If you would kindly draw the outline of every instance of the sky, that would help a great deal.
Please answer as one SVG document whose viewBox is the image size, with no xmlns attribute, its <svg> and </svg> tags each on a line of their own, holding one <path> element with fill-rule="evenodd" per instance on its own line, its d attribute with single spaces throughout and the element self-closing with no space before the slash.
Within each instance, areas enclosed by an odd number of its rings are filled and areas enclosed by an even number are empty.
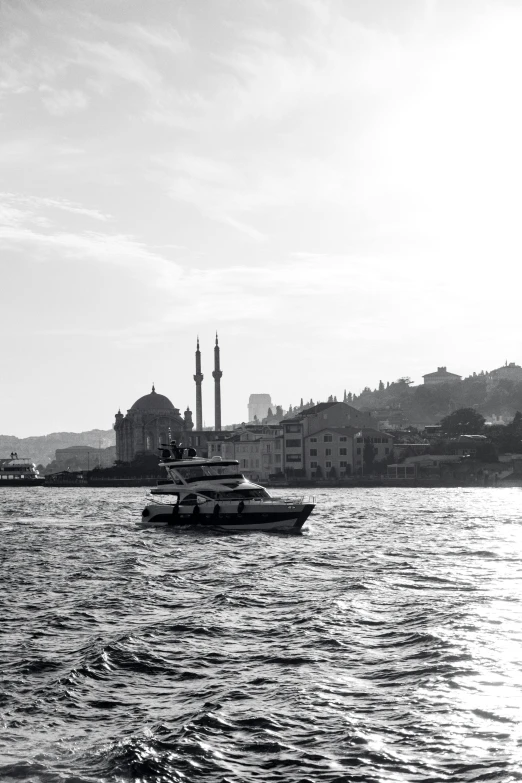
<svg viewBox="0 0 522 783">
<path fill-rule="evenodd" d="M 0 309 L 2 316 L 3 352 L 0 375 L 0 433 L 23 436 L 111 427 L 117 410 L 125 411 L 154 385 L 179 408 L 195 410 L 194 351 L 198 334 L 202 351 L 204 423 L 213 426 L 213 344 L 217 329 L 221 347 L 223 424 L 245 421 L 250 393 L 268 393 L 285 408 L 303 398 L 320 400 L 409 375 L 416 383 L 440 365 L 464 376 L 522 359 L 521 328 L 522 104 L 520 100 L 522 4 L 515 0 L 93 0 L 0 0 Z"/>
</svg>

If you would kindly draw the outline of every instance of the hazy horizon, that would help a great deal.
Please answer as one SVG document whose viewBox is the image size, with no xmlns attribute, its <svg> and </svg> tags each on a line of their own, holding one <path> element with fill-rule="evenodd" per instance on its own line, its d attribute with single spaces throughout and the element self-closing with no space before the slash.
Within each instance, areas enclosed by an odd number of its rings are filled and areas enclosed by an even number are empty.
<svg viewBox="0 0 522 783">
<path fill-rule="evenodd" d="M 1 304 L 6 358 L 0 380 L 0 433 L 20 437 L 111 428 L 117 409 L 125 411 L 154 385 L 182 411 L 189 405 L 195 414 L 194 353 L 198 333 L 202 352 L 204 422 L 213 426 L 213 343 L 217 328 L 221 347 L 223 424 L 245 420 L 249 394 L 265 392 L 285 408 L 303 398 L 324 399 L 408 375 L 417 383 L 440 365 L 463 376 L 522 360 L 518 315 L 522 240 L 519 232 L 522 118 L 517 89 L 521 65 L 522 6 L 513 0 L 286 0 L 147 1 L 91 0 L 2 0 L 0 7 L 0 170 Z"/>
</svg>

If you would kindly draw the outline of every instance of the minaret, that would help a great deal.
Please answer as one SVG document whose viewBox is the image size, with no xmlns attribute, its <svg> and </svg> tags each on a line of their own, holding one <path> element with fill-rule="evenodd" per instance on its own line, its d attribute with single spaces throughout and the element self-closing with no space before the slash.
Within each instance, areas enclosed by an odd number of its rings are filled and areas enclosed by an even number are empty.
<svg viewBox="0 0 522 783">
<path fill-rule="evenodd" d="M 221 405 L 220 384 L 220 380 L 223 374 L 220 368 L 220 356 L 217 331 L 216 334 L 216 339 L 214 351 L 214 360 L 215 368 L 212 374 L 215 382 L 215 431 L 221 431 Z"/>
<path fill-rule="evenodd" d="M 199 336 L 197 339 L 197 349 L 195 354 L 196 360 L 196 373 L 193 377 L 196 384 L 196 430 L 200 431 L 203 429 L 202 420 L 202 387 L 203 375 L 201 372 L 201 357 L 199 343 Z"/>
</svg>

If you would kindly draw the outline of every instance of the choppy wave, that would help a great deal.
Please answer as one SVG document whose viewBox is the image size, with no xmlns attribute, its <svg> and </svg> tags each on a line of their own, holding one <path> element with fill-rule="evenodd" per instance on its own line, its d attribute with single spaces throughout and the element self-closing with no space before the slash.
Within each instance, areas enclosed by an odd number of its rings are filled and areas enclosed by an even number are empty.
<svg viewBox="0 0 522 783">
<path fill-rule="evenodd" d="M 324 490 L 304 535 L 293 537 L 273 534 L 215 535 L 208 531 L 142 529 L 137 524 L 144 497 L 143 490 L 17 488 L 0 493 L 0 675 L 0 780 L 42 783 L 97 783 L 104 780 L 142 783 L 324 781 L 436 783 L 522 780 L 522 494 L 518 489 L 426 490 L 374 489 Z"/>
</svg>

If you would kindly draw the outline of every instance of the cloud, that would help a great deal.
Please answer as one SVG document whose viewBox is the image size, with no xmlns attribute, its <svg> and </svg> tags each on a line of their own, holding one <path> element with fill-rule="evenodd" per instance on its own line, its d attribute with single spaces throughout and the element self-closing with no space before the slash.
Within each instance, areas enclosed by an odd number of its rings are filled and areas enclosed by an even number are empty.
<svg viewBox="0 0 522 783">
<path fill-rule="evenodd" d="M 6 204 L 0 204 L 0 225 L 3 226 L 15 227 L 21 225 L 27 217 L 24 211 Z"/>
<path fill-rule="evenodd" d="M 64 231 L 55 231 L 43 232 L 18 224 L 0 226 L 0 242 L 11 249 L 23 251 L 26 246 L 37 247 L 42 254 L 51 254 L 54 261 L 58 250 L 62 254 L 61 258 L 67 260 L 85 258 L 94 263 L 108 263 L 131 271 L 141 279 L 158 280 L 161 275 L 170 277 L 175 265 L 163 256 L 149 250 L 147 246 L 128 235 L 118 234 L 111 235 L 92 232 L 75 233 Z"/>
<path fill-rule="evenodd" d="M 42 101 L 44 105 L 50 113 L 56 116 L 63 116 L 72 111 L 80 111 L 86 108 L 89 104 L 89 100 L 85 92 L 77 89 L 70 90 L 64 89 L 55 89 L 47 85 L 42 85 L 39 89 L 42 97 Z"/>
<path fill-rule="evenodd" d="M 87 208 L 69 201 L 26 196 L 8 193 L 0 195 L 0 247 L 24 254 L 34 259 L 68 262 L 84 259 L 94 264 L 109 264 L 126 270 L 142 281 L 158 285 L 163 281 L 170 281 L 177 266 L 164 255 L 149 248 L 146 244 L 127 234 L 76 231 L 56 226 L 41 210 L 56 210 L 106 222 L 110 217 L 97 210 Z"/>
<path fill-rule="evenodd" d="M 293 116 L 308 120 L 310 112 L 319 112 L 318 121 L 323 106 L 336 99 L 339 103 L 339 113 L 343 113 L 347 102 L 358 102 L 370 92 L 384 94 L 394 83 L 403 61 L 403 48 L 397 36 L 384 29 L 373 29 L 349 18 L 349 6 L 323 2 L 288 2 L 275 17 L 276 4 L 264 3 L 253 19 L 244 5 L 233 21 L 226 17 L 215 22 L 221 30 L 221 36 L 209 42 L 209 50 L 204 54 L 192 47 L 192 54 L 197 53 L 200 63 L 208 59 L 206 80 L 198 79 L 196 66 L 192 89 L 187 86 L 182 92 L 176 84 L 161 110 L 154 108 L 156 120 L 176 125 L 185 105 L 193 125 L 204 132 L 210 126 L 214 131 L 243 129 L 253 123 L 259 123 L 259 130 L 276 125 Z M 195 105 L 190 107 L 190 93 Z"/>
<path fill-rule="evenodd" d="M 159 92 L 163 85 L 163 77 L 160 71 L 148 63 L 134 51 L 120 47 L 106 41 L 100 42 L 77 39 L 71 46 L 75 51 L 74 62 L 97 74 L 96 80 L 91 82 L 103 93 L 115 86 L 117 82 L 123 81 L 136 85 L 153 95 Z"/>
<path fill-rule="evenodd" d="M 81 215 L 105 222 L 111 219 L 111 216 L 103 213 L 96 209 L 88 208 L 76 203 L 63 199 L 54 199 L 45 197 L 27 196 L 22 194 L 12 193 L 0 192 L 0 199 L 9 204 L 16 203 L 14 204 L 25 205 L 33 209 L 46 208 L 56 209 Z M 17 210 L 18 213 L 28 220 L 34 217 L 34 212 L 23 211 Z"/>
<path fill-rule="evenodd" d="M 249 198 L 248 173 L 224 161 L 190 154 L 181 154 L 173 156 L 153 157 L 152 161 L 156 170 L 158 179 L 166 184 L 168 195 L 175 200 L 191 204 L 206 216 L 230 226 L 241 233 L 256 241 L 263 241 L 267 238 L 266 234 L 248 223 L 243 217 L 239 218 L 237 214 L 244 215 L 251 210 L 252 204 Z"/>
<path fill-rule="evenodd" d="M 167 24 L 163 27 L 146 26 L 142 24 L 128 22 L 123 24 L 112 24 L 110 27 L 113 32 L 134 42 L 144 47 L 150 47 L 164 51 L 176 55 L 187 52 L 190 48 L 188 42 L 182 38 L 178 31 L 171 25 Z"/>
</svg>

